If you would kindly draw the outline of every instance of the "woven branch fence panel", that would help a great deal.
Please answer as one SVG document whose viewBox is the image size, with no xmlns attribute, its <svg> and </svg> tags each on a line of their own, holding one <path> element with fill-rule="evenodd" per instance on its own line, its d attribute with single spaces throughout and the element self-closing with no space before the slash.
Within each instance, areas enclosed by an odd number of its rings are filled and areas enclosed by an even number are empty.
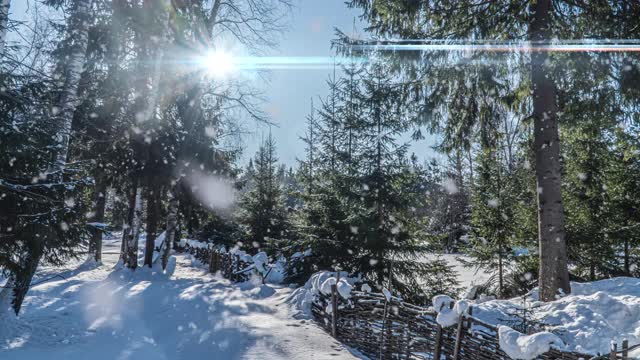
<svg viewBox="0 0 640 360">
<path fill-rule="evenodd" d="M 506 360 L 510 359 L 500 348 L 497 327 L 473 317 L 471 307 L 470 314 L 460 317 L 457 326 L 443 328 L 435 321 L 437 314 L 431 309 L 406 303 L 394 298 L 387 300 L 383 294 L 356 292 L 352 292 L 350 299 L 346 301 L 338 295 L 334 284 L 331 295 L 320 294 L 312 306 L 312 313 L 316 321 L 337 339 L 361 352 L 372 359 L 433 359 L 458 360 L 462 359 L 485 360 Z M 616 346 L 610 354 L 595 357 L 591 355 L 553 349 L 535 359 L 539 360 L 555 360 L 628 359 L 628 344 L 624 342 L 620 351 Z"/>
<path fill-rule="evenodd" d="M 251 264 L 241 260 L 239 256 L 215 249 L 205 248 L 187 247 L 187 251 L 195 258 L 203 264 L 207 265 L 209 273 L 215 273 L 219 272 L 223 277 L 232 281 L 237 282 L 247 281 L 250 277 L 250 273 L 243 270 L 248 268 Z"/>
</svg>

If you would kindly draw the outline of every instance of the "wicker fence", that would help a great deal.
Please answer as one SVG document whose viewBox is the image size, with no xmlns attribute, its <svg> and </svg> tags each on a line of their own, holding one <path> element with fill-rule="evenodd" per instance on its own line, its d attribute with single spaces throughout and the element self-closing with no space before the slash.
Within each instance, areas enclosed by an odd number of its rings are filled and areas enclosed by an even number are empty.
<svg viewBox="0 0 640 360">
<path fill-rule="evenodd" d="M 511 359 L 500 349 L 497 328 L 472 316 L 474 308 L 470 307 L 468 315 L 461 316 L 456 326 L 443 328 L 435 320 L 437 314 L 430 309 L 409 304 L 393 298 L 387 300 L 383 294 L 367 293 L 354 291 L 348 302 L 341 299 L 333 285 L 331 296 L 321 295 L 312 306 L 312 313 L 317 321 L 338 340 L 358 350 L 372 359 L 492 359 Z M 548 360 L 629 359 L 628 355 L 629 349 L 626 340 L 619 349 L 617 345 L 612 345 L 612 352 L 603 356 L 596 356 L 553 349 L 535 359 Z"/>
<path fill-rule="evenodd" d="M 251 264 L 241 260 L 239 256 L 213 248 L 199 248 L 186 246 L 186 250 L 202 263 L 208 265 L 209 272 L 214 273 L 219 272 L 223 277 L 232 281 L 239 282 L 249 280 L 250 272 L 243 270 L 248 268 Z"/>
<path fill-rule="evenodd" d="M 473 307 L 469 307 L 469 314 L 460 317 L 457 326 L 442 327 L 435 321 L 437 314 L 431 309 L 414 305 L 392 298 L 388 300 L 383 294 L 352 291 L 350 300 L 346 301 L 339 296 L 334 284 L 330 295 L 320 294 L 311 309 L 315 320 L 338 340 L 358 350 L 372 359 L 410 359 L 431 360 L 435 359 L 456 360 L 506 360 L 510 358 L 500 349 L 497 327 L 473 317 Z M 239 256 L 211 248 L 196 248 L 187 246 L 186 250 L 202 263 L 207 265 L 211 273 L 219 272 L 225 278 L 239 282 L 248 280 L 249 274 L 245 271 L 251 264 L 242 261 Z M 613 343 L 610 354 L 596 356 L 553 349 L 535 359 L 541 360 L 629 360 L 628 352 L 639 345 L 629 347 L 626 340 L 619 346 Z"/>
</svg>

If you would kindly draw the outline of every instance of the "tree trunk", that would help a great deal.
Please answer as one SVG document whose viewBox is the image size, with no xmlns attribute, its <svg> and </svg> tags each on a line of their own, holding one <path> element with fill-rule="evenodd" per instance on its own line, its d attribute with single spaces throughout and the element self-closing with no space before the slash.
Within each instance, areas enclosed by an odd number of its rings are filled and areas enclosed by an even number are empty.
<svg viewBox="0 0 640 360">
<path fill-rule="evenodd" d="M 59 126 L 57 141 L 57 148 L 55 152 L 53 168 L 54 176 L 61 178 L 63 172 L 67 161 L 68 149 L 72 127 L 73 115 L 78 102 L 77 94 L 81 76 L 85 63 L 88 40 L 88 28 L 91 20 L 90 16 L 91 0 L 77 0 L 73 2 L 72 14 L 69 23 L 69 43 L 71 43 L 69 56 L 64 59 L 65 63 L 64 70 L 64 81 L 59 100 L 56 107 L 53 111 L 56 121 Z"/>
<path fill-rule="evenodd" d="M 624 269 L 625 273 L 627 276 L 631 276 L 630 265 L 630 256 L 629 241 L 628 237 L 625 236 L 624 241 Z"/>
<path fill-rule="evenodd" d="M 39 262 L 43 255 L 44 245 L 42 241 L 37 241 L 34 248 L 29 249 L 30 251 L 26 258 L 22 272 L 14 276 L 14 289 L 13 293 L 14 297 L 12 305 L 16 315 L 18 315 L 22 304 L 31 284 L 33 278 L 36 272 Z"/>
<path fill-rule="evenodd" d="M 122 230 L 121 251 L 120 260 L 123 264 L 127 264 L 128 258 L 128 249 L 127 244 L 131 230 L 131 224 L 132 224 L 135 211 L 135 204 L 136 186 L 137 182 L 134 182 L 128 192 L 128 208 L 127 217 L 124 222 Z"/>
<path fill-rule="evenodd" d="M 4 287 L 0 289 L 0 324 L 4 323 L 3 317 L 8 314 L 13 304 L 14 295 L 13 290 L 15 285 L 14 274 L 10 273 L 8 278 Z"/>
<path fill-rule="evenodd" d="M 176 184 L 171 191 L 167 220 L 165 238 L 162 255 L 162 268 L 165 269 L 167 265 L 170 253 L 174 242 L 177 229 L 177 223 L 179 203 L 178 198 L 178 184 Z"/>
<path fill-rule="evenodd" d="M 142 188 L 140 185 L 136 185 L 135 190 L 135 197 L 133 211 L 133 215 L 127 241 L 127 268 L 136 269 L 138 265 L 138 243 L 142 218 Z"/>
<path fill-rule="evenodd" d="M 10 4 L 11 0 L 0 0 L 0 58 L 4 53 L 4 49 L 6 41 L 6 36 L 8 31 L 7 26 L 8 28 L 8 23 Z"/>
<path fill-rule="evenodd" d="M 96 185 L 94 192 L 94 215 L 91 221 L 98 223 L 102 223 L 104 220 L 107 192 L 106 182 L 103 176 L 97 176 Z M 90 255 L 93 254 L 93 258 L 97 263 L 101 262 L 103 230 L 96 228 L 91 240 L 90 251 Z"/>
<path fill-rule="evenodd" d="M 148 189 L 147 196 L 147 224 L 146 233 L 147 231 L 145 246 L 144 265 L 151 268 L 153 264 L 153 255 L 155 247 L 155 240 L 157 236 L 159 212 L 160 212 L 160 191 L 157 186 L 153 186 Z"/>
<path fill-rule="evenodd" d="M 503 259 L 502 246 L 499 246 L 498 262 L 499 274 L 499 293 L 500 299 L 504 299 L 504 276 Z"/>
<path fill-rule="evenodd" d="M 538 218 L 540 265 L 539 281 L 540 295 L 540 301 L 553 301 L 560 290 L 566 294 L 570 293 L 570 287 L 567 260 L 567 254 L 564 223 L 564 213 L 561 195 L 561 169 L 559 135 L 557 119 L 556 88 L 553 80 L 545 67 L 549 57 L 546 51 L 533 51 L 531 55 L 531 75 L 533 102 L 534 132 L 534 149 L 536 160 L 536 175 L 538 191 Z M 529 31 L 530 41 L 548 41 L 549 37 L 551 0 L 539 0 L 531 5 L 534 16 Z"/>
</svg>

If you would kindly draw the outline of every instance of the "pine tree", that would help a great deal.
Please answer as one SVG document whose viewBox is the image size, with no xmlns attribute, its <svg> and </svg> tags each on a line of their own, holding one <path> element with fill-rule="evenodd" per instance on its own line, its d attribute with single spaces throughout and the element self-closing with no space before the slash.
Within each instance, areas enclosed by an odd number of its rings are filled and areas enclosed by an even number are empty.
<svg viewBox="0 0 640 360">
<path fill-rule="evenodd" d="M 472 214 L 473 234 L 473 240 L 468 253 L 473 259 L 472 264 L 477 267 L 497 271 L 498 282 L 497 293 L 501 298 L 506 296 L 505 281 L 505 274 L 513 261 L 512 241 L 513 229 L 513 200 L 509 193 L 508 178 L 504 175 L 503 163 L 498 155 L 496 142 L 490 139 L 491 135 L 487 128 L 481 151 L 478 156 L 476 169 L 477 179 L 474 188 L 478 190 L 473 193 L 473 210 Z"/>
<path fill-rule="evenodd" d="M 253 178 L 253 188 L 241 199 L 241 209 L 240 222 L 246 227 L 248 240 L 253 249 L 261 249 L 271 251 L 275 251 L 279 248 L 277 243 L 286 238 L 289 227 L 287 213 L 282 187 L 277 177 L 277 160 L 275 142 L 270 133 L 254 157 L 255 169 L 255 174 Z"/>
<path fill-rule="evenodd" d="M 376 62 L 367 68 L 362 80 L 362 99 L 364 106 L 361 110 L 360 126 L 356 130 L 356 136 L 362 139 L 357 170 L 359 187 L 356 191 L 359 198 L 353 204 L 347 219 L 350 225 L 355 227 L 355 249 L 353 266 L 364 278 L 381 287 L 387 287 L 407 298 L 424 300 L 424 294 L 419 285 L 420 279 L 427 272 L 427 266 L 417 261 L 420 252 L 424 250 L 422 227 L 413 213 L 417 199 L 415 195 L 419 190 L 420 182 L 416 175 L 410 171 L 410 165 L 407 158 L 407 144 L 396 144 L 396 138 L 407 129 L 407 117 L 400 105 L 404 93 L 406 89 L 388 76 L 388 70 L 382 63 Z"/>
</svg>

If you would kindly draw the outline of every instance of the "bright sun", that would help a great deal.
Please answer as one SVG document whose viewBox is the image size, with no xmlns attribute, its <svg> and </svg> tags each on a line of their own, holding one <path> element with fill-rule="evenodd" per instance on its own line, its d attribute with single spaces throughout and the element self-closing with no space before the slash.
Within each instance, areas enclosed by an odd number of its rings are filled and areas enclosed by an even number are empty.
<svg viewBox="0 0 640 360">
<path fill-rule="evenodd" d="M 232 56 L 228 53 L 219 51 L 210 52 L 205 59 L 205 64 L 207 69 L 209 73 L 215 77 L 224 77 L 228 75 L 235 70 L 234 61 Z"/>
</svg>

